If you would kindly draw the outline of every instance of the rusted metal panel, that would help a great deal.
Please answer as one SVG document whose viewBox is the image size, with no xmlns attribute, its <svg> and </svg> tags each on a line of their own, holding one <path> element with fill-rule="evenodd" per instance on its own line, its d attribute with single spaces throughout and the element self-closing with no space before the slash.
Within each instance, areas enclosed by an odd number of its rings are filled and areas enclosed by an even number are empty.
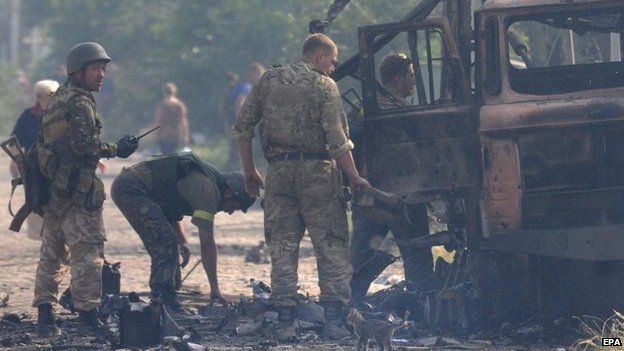
<svg viewBox="0 0 624 351">
<path fill-rule="evenodd" d="M 582 189 L 593 189 L 605 186 L 601 181 L 601 167 L 600 158 L 601 149 L 600 134 L 594 132 L 588 128 L 559 128 L 555 129 L 544 130 L 521 134 L 517 137 L 521 156 L 521 170 L 525 193 L 571 191 Z"/>
<path fill-rule="evenodd" d="M 409 202 L 421 202 L 423 198 L 419 198 L 415 193 L 421 193 L 428 198 L 431 193 L 436 191 L 440 193 L 476 186 L 479 180 L 478 169 L 478 151 L 473 135 L 475 129 L 470 110 L 465 107 L 451 107 L 435 111 L 416 111 L 404 116 L 396 116 L 365 120 L 365 127 L 367 131 L 367 144 L 366 155 L 368 175 L 374 184 L 382 190 L 407 196 Z"/>
<path fill-rule="evenodd" d="M 436 190 L 447 190 L 451 191 L 457 188 L 467 187 L 475 184 L 478 178 L 472 163 L 471 150 L 475 146 L 470 137 L 453 138 L 405 142 L 407 143 L 380 145 L 376 152 L 370 157 L 369 170 L 370 177 L 379 188 L 385 191 L 402 194 L 409 192 L 416 192 Z"/>
<path fill-rule="evenodd" d="M 483 138 L 482 142 L 484 157 L 484 187 L 482 196 L 483 208 L 484 213 L 482 214 L 484 235 L 489 237 L 489 233 L 505 233 L 520 230 L 521 226 L 521 180 L 519 166 L 519 158 L 517 144 L 511 140 Z"/>
<path fill-rule="evenodd" d="M 583 227 L 588 227 L 602 225 L 620 224 L 624 223 L 624 189 L 620 187 L 606 189 L 525 195 L 522 202 L 523 211 L 523 226 L 525 230 Z"/>
<path fill-rule="evenodd" d="M 566 99 L 543 101 L 532 101 L 510 104 L 489 105 L 481 107 L 480 116 L 480 132 L 485 133 L 503 131 L 515 131 L 548 127 L 556 127 L 576 125 L 593 125 L 607 123 L 624 122 L 624 90 L 618 89 L 621 94 L 606 95 L 591 97 L 584 97 L 577 94 Z"/>
<path fill-rule="evenodd" d="M 624 225 L 613 225 L 609 226 L 602 226 L 522 231 L 500 235 L 494 235 L 487 239 L 480 242 L 473 242 L 473 249 L 483 249 L 522 254 L 592 261 L 601 261 L 620 260 L 624 259 Z"/>
</svg>

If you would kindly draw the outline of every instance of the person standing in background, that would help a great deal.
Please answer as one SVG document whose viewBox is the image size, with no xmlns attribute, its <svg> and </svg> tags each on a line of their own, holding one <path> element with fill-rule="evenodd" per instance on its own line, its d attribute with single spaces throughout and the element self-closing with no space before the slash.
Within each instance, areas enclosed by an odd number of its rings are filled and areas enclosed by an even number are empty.
<svg viewBox="0 0 624 351">
<path fill-rule="evenodd" d="M 178 98 L 178 87 L 173 82 L 167 82 L 162 87 L 163 98 L 156 108 L 153 126 L 159 126 L 156 137 L 158 145 L 162 154 L 171 154 L 189 145 L 190 141 L 190 137 L 189 124 L 186 104 Z"/>
<path fill-rule="evenodd" d="M 32 146 L 36 139 L 43 111 L 49 104 L 51 94 L 55 92 L 59 87 L 59 83 L 54 80 L 42 80 L 35 83 L 34 88 L 34 92 L 36 100 L 35 105 L 24 110 L 18 118 L 12 131 L 11 135 L 15 135 L 19 142 L 25 152 Z M 29 238 L 36 240 L 41 240 L 40 236 L 42 225 L 42 217 L 34 213 L 27 217 L 27 234 Z M 10 168 L 11 177 L 15 178 L 19 176 L 16 163 L 11 161 Z"/>
<path fill-rule="evenodd" d="M 266 70 L 265 66 L 258 62 L 252 62 L 249 67 L 248 72 L 248 81 L 236 84 L 232 92 L 232 96 L 231 100 L 233 101 L 230 117 L 226 122 L 226 129 L 229 135 L 240 114 L 243 105 L 253 86 L 259 81 L 261 76 Z M 230 138 L 230 147 L 228 161 L 226 168 L 229 171 L 235 171 L 241 169 L 240 159 L 238 153 L 237 142 L 234 138 Z"/>
<path fill-rule="evenodd" d="M 242 85 L 239 81 L 239 77 L 236 73 L 228 72 L 227 75 L 228 83 L 220 102 L 219 107 L 219 118 L 223 121 L 225 134 L 228 138 L 228 156 L 225 169 L 229 171 L 240 170 L 240 165 L 237 147 L 236 140 L 230 137 L 231 129 L 236 121 L 237 116 L 234 109 L 235 102 L 240 92 Z"/>
</svg>

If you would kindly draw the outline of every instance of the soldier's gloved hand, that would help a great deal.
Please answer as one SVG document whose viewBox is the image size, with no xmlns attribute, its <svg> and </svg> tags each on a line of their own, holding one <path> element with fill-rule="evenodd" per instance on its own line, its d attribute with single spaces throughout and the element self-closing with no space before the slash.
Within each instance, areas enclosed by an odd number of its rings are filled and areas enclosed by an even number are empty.
<svg viewBox="0 0 624 351">
<path fill-rule="evenodd" d="M 121 158 L 126 158 L 135 152 L 138 147 L 138 142 L 137 138 L 131 135 L 126 135 L 120 139 L 117 143 L 117 156 Z"/>
<path fill-rule="evenodd" d="M 183 268 L 189 263 L 191 254 L 188 244 L 184 243 L 186 244 L 180 244 L 179 247 L 180 254 L 182 258 L 182 261 L 180 265 Z"/>
</svg>

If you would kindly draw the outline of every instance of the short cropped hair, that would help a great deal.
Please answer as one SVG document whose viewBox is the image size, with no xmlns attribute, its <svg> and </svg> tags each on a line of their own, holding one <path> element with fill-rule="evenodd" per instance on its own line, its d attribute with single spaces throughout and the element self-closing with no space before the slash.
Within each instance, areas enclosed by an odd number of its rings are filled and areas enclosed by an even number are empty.
<svg viewBox="0 0 624 351">
<path fill-rule="evenodd" d="M 49 95 L 57 90 L 59 86 L 58 82 L 54 80 L 40 80 L 35 83 L 33 89 L 36 96 L 42 96 Z"/>
<path fill-rule="evenodd" d="M 162 90 L 163 94 L 168 95 L 177 96 L 178 92 L 178 89 L 176 85 L 175 84 L 171 82 L 167 82 L 162 86 Z"/>
<path fill-rule="evenodd" d="M 338 48 L 332 39 L 326 35 L 321 33 L 317 33 L 309 36 L 305 41 L 302 48 L 302 55 L 309 58 L 313 55 L 320 49 L 329 50 L 327 51 L 334 52 L 332 51 Z"/>
<path fill-rule="evenodd" d="M 396 75 L 403 75 L 407 74 L 409 66 L 413 63 L 410 58 L 406 55 L 401 53 L 399 54 L 392 54 L 385 57 L 382 62 L 379 69 L 380 76 L 382 83 L 384 86 L 390 83 Z"/>
</svg>

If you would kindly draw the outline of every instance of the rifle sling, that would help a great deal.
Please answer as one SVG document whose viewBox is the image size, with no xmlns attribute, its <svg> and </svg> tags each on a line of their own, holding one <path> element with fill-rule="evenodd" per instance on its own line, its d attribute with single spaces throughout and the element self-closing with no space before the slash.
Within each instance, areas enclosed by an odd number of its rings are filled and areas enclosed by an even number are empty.
<svg viewBox="0 0 624 351">
<path fill-rule="evenodd" d="M 8 209 L 11 216 L 15 218 L 15 215 L 12 209 L 12 200 L 15 190 L 18 186 L 23 184 L 23 181 L 21 177 L 17 177 L 19 178 L 12 179 L 11 182 L 12 189 L 11 190 L 10 197 L 8 205 Z"/>
</svg>

